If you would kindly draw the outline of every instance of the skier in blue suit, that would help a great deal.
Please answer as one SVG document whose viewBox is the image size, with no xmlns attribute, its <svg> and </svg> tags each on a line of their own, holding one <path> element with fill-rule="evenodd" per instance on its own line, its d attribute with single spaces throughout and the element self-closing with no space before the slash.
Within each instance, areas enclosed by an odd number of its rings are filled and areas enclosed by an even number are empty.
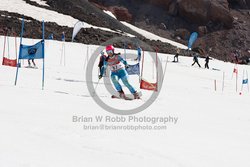
<svg viewBox="0 0 250 167">
<path fill-rule="evenodd" d="M 140 98 L 138 93 L 130 83 L 129 84 L 128 78 L 128 74 L 126 70 L 125 69 L 126 66 L 128 66 L 127 62 L 118 54 L 115 54 L 114 52 L 114 48 L 112 45 L 108 45 L 106 48 L 106 52 L 108 55 L 109 56 L 105 59 L 104 64 L 101 70 L 101 74 L 99 75 L 99 79 L 101 79 L 107 67 L 109 67 L 111 71 L 111 79 L 114 85 L 114 86 L 118 92 L 120 98 L 126 98 L 119 81 L 120 78 L 124 84 L 134 96 L 134 99 L 138 99 Z"/>
<path fill-rule="evenodd" d="M 141 58 L 141 54 L 142 50 L 140 46 L 137 48 L 137 54 L 138 56 L 135 60 L 140 62 Z"/>
</svg>

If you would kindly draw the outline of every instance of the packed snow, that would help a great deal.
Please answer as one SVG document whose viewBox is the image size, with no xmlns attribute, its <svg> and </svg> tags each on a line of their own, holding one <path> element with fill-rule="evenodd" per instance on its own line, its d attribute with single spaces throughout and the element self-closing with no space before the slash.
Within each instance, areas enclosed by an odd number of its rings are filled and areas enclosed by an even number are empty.
<svg viewBox="0 0 250 167">
<path fill-rule="evenodd" d="M 34 2 L 35 2 L 40 5 L 45 6 L 50 6 L 45 2 L 47 1 L 41 0 L 30 0 Z"/>
<path fill-rule="evenodd" d="M 249 102 L 250 96 L 245 84 L 242 95 L 239 95 L 243 69 L 250 71 L 249 66 L 239 65 L 238 93 L 235 89 L 235 75 L 232 75 L 234 64 L 211 59 L 209 70 L 195 66 L 191 67 L 192 58 L 186 57 L 179 57 L 179 63 L 172 63 L 173 55 L 158 54 L 164 68 L 168 59 L 166 74 L 160 94 L 156 101 L 147 109 L 133 116 L 136 117 L 175 117 L 179 119 L 176 123 L 166 122 L 167 129 L 157 130 L 85 130 L 83 125 L 98 125 L 98 123 L 77 123 L 72 121 L 73 116 L 93 117 L 98 116 L 117 116 L 104 110 L 94 102 L 87 89 L 85 76 L 86 72 L 86 63 L 98 46 L 86 45 L 75 43 L 65 43 L 65 57 L 62 53 L 63 42 L 46 40 L 45 58 L 45 89 L 41 90 L 42 60 L 36 60 L 39 69 L 33 69 L 23 68 L 27 65 L 27 61 L 21 61 L 22 68 L 20 68 L 17 86 L 14 86 L 16 68 L 0 65 L 0 98 L 1 102 L 0 109 L 0 166 L 17 167 L 21 166 L 26 167 L 49 167 L 88 166 L 92 167 L 107 166 L 111 167 L 116 166 L 126 167 L 131 166 L 141 166 L 150 167 L 154 166 L 193 167 L 219 167 L 223 166 L 232 167 L 238 166 L 249 167 L 250 141 L 250 123 Z M 141 100 L 128 101 L 111 99 L 101 80 L 97 88 L 97 95 L 106 103 L 118 108 L 133 108 L 145 102 L 150 95 L 150 91 L 141 90 L 143 95 Z M 155 81 L 155 72 L 152 60 L 149 57 L 149 53 L 145 52 L 145 70 L 144 77 L 153 82 Z M 9 58 L 15 58 L 14 38 L 12 36 L 9 40 Z M 125 122 L 102 123 L 112 125 L 149 125 L 149 123 Z M 93 75 L 93 84 L 96 86 L 98 71 L 96 59 Z M 139 85 L 137 76 L 130 76 L 131 83 L 138 89 Z M 30 39 L 24 39 L 24 44 L 34 44 L 38 40 Z M 2 55 L 4 37 L 0 36 L 0 55 Z M 225 87 L 222 93 L 222 80 L 223 72 L 225 72 Z M 214 90 L 214 80 L 217 80 L 217 91 Z M 135 63 L 132 59 L 127 59 L 130 64 Z M 204 59 L 200 59 L 200 64 L 204 66 Z M 117 52 L 125 53 L 122 49 L 116 49 Z M 129 50 L 130 54 L 136 54 L 136 51 Z M 128 89 L 124 89 L 128 94 Z"/>
<path fill-rule="evenodd" d="M 2 1 L 0 4 L 0 10 L 7 10 L 8 12 L 12 12 L 25 15 L 26 16 L 33 17 L 31 18 L 35 19 L 39 21 L 52 22 L 58 23 L 56 24 L 63 26 L 73 27 L 74 25 L 78 20 L 73 18 L 73 17 L 61 14 L 57 12 L 42 8 L 31 5 L 22 0 L 9 0 L 7 1 Z"/>
<path fill-rule="evenodd" d="M 132 109 L 146 103 L 152 93 L 151 91 L 141 90 L 143 99 L 130 101 L 111 99 L 102 79 L 98 84 L 98 57 L 93 66 L 93 74 L 86 73 L 87 64 L 99 46 L 46 40 L 45 45 L 45 89 L 41 90 L 42 70 L 42 60 L 35 60 L 39 69 L 24 68 L 29 64 L 22 60 L 19 72 L 17 86 L 14 86 L 16 68 L 0 65 L 0 167 L 80 167 L 84 166 L 93 167 L 107 166 L 111 167 L 122 166 L 120 167 L 137 166 L 150 167 L 154 166 L 163 167 L 169 166 L 174 167 L 220 167 L 224 166 L 231 167 L 249 167 L 250 143 L 250 123 L 249 102 L 250 96 L 247 85 L 242 85 L 243 70 L 250 71 L 250 67 L 245 65 L 238 65 L 238 81 L 233 71 L 236 65 L 212 59 L 209 64 L 210 69 L 204 69 L 204 59 L 198 58 L 202 67 L 192 66 L 192 57 L 179 57 L 179 63 L 172 63 L 174 55 L 158 54 L 162 66 L 166 71 L 165 77 L 159 80 L 164 83 L 162 89 L 156 101 L 149 107 L 143 111 L 133 116 L 134 120 L 142 118 L 168 118 L 168 123 L 155 123 L 135 121 L 129 122 L 130 116 L 115 115 L 103 109 L 93 101 L 92 93 L 88 92 L 85 75 L 92 75 L 94 79 L 91 83 L 96 86 L 96 94 L 105 103 L 117 109 Z M 78 21 L 74 18 L 51 11 L 29 5 L 22 0 L 8 0 L 0 3 L 0 10 L 5 10 L 31 16 L 36 19 L 54 22 L 71 27 Z M 15 49 L 15 41 L 20 42 L 20 38 L 9 37 L 4 49 L 4 37 L 0 35 L 0 55 L 15 60 L 20 45 Z M 150 55 L 155 57 L 156 53 L 144 52 L 145 57 L 143 77 L 150 82 L 156 82 L 156 66 Z M 73 118 L 78 117 L 94 118 L 99 116 L 106 118 L 113 117 L 112 121 L 75 122 Z M 151 126 L 155 130 L 113 130 L 120 126 Z M 129 64 L 135 64 L 134 57 L 128 57 L 138 53 L 134 50 L 126 50 L 126 57 L 123 49 L 116 48 L 116 52 L 121 52 L 123 56 L 127 58 Z M 165 40 L 124 23 L 136 31 L 141 33 L 149 38 Z M 139 91 L 139 76 L 130 76 L 129 79 L 133 86 Z M 38 39 L 23 39 L 23 44 L 34 45 Z M 99 129 L 87 129 L 90 127 L 99 127 Z M 109 130 L 100 128 L 108 126 Z M 185 48 L 177 43 L 176 46 Z M 121 121 L 123 117 L 127 121 Z M 44 13 L 39 15 L 34 13 Z M 129 93 L 125 87 L 125 92 Z"/>
<path fill-rule="evenodd" d="M 127 27 L 140 34 L 146 38 L 152 40 L 159 40 L 165 43 L 168 43 L 172 45 L 183 49 L 187 49 L 188 47 L 184 45 L 174 41 L 164 38 L 147 31 L 137 27 L 131 24 L 124 21 L 119 21 Z M 114 18 L 117 19 L 111 11 L 108 11 L 104 10 L 105 13 Z"/>
<path fill-rule="evenodd" d="M 103 10 L 103 12 L 116 19 L 118 19 L 116 17 L 111 11 Z"/>
<path fill-rule="evenodd" d="M 153 40 L 159 40 L 163 42 L 168 43 L 172 45 L 183 49 L 187 49 L 188 47 L 182 44 L 170 40 L 159 36 L 145 30 L 139 28 L 133 25 L 123 21 L 121 21 L 121 23 L 133 30 L 138 33 L 142 35 L 148 39 Z"/>
</svg>

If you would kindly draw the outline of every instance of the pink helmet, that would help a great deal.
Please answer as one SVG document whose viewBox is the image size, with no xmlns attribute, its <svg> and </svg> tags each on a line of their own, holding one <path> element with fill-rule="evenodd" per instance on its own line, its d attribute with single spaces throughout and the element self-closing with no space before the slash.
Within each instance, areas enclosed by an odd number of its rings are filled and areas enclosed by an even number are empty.
<svg viewBox="0 0 250 167">
<path fill-rule="evenodd" d="M 107 46 L 106 47 L 106 51 L 112 50 L 114 53 L 114 49 L 113 45 L 109 45 Z"/>
</svg>

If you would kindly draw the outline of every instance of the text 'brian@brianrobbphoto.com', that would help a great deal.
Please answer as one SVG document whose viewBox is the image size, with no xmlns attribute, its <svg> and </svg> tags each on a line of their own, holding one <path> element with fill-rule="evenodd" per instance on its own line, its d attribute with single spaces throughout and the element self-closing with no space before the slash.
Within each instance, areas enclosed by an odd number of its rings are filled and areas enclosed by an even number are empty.
<svg viewBox="0 0 250 167">
<path fill-rule="evenodd" d="M 177 123 L 179 119 L 180 118 L 172 116 L 154 117 L 145 116 L 141 117 L 133 116 L 94 116 L 90 117 L 82 116 L 72 116 L 72 122 L 75 123 L 79 123 L 83 126 L 83 130 L 126 130 L 130 131 L 145 130 L 167 130 L 167 127 L 172 124 L 173 125 L 177 124 Z"/>
</svg>

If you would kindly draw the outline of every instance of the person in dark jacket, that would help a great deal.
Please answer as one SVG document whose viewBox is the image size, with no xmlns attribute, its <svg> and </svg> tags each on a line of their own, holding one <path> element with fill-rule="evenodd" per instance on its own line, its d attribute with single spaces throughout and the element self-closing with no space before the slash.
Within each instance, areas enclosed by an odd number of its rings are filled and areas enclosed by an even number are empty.
<svg viewBox="0 0 250 167">
<path fill-rule="evenodd" d="M 99 67 L 99 71 L 101 74 L 101 70 L 104 64 L 104 62 L 107 57 L 102 50 L 101 54 L 98 66 Z"/>
<path fill-rule="evenodd" d="M 28 59 L 28 67 L 32 67 L 31 64 L 32 63 L 30 62 L 31 60 L 35 69 L 36 65 L 34 61 L 34 59 Z"/>
<path fill-rule="evenodd" d="M 175 54 L 173 62 L 178 62 L 178 57 L 180 54 L 180 50 L 181 49 L 177 48 L 176 54 Z"/>
<path fill-rule="evenodd" d="M 207 55 L 205 59 L 205 68 L 209 69 L 209 60 L 211 60 L 211 58 Z"/>
<path fill-rule="evenodd" d="M 200 68 L 201 67 L 198 61 L 198 53 L 195 53 L 193 57 L 193 61 L 194 61 L 192 65 L 193 66 L 196 62 Z"/>
</svg>

